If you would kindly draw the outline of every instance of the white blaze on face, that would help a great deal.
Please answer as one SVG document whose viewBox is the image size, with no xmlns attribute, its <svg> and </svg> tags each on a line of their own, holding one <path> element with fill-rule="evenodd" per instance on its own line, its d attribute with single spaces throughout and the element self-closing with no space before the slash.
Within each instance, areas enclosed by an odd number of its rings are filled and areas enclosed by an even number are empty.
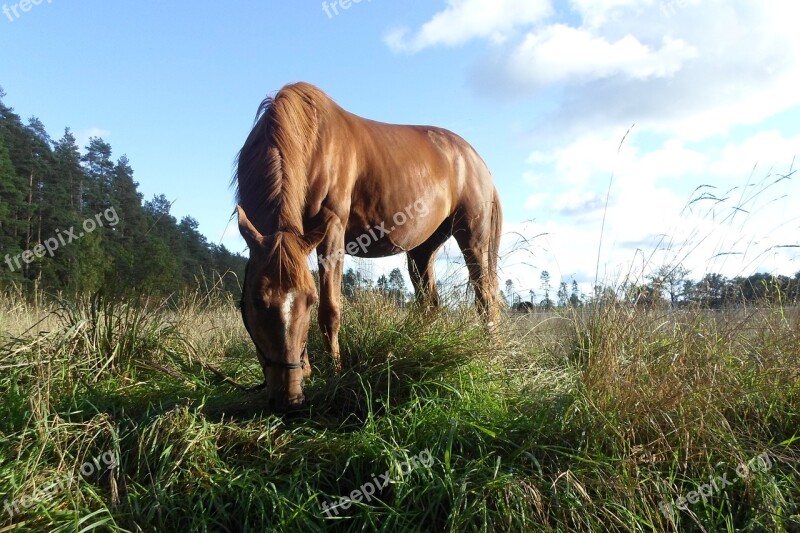
<svg viewBox="0 0 800 533">
<path fill-rule="evenodd" d="M 281 307 L 281 310 L 284 321 L 285 333 L 287 340 L 289 334 L 291 318 L 291 313 L 296 294 L 294 290 L 290 290 L 287 294 L 285 299 Z"/>
</svg>

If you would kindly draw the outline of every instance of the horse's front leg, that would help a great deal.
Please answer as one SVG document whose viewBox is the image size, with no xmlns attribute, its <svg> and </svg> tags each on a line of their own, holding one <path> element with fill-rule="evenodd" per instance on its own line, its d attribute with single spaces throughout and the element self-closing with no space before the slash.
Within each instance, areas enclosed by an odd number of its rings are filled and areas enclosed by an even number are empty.
<svg viewBox="0 0 800 533">
<path fill-rule="evenodd" d="M 335 371 L 340 372 L 342 367 L 340 357 L 338 334 L 340 328 L 341 308 L 341 292 L 344 258 L 344 229 L 339 222 L 331 223 L 324 239 L 317 248 L 320 282 L 320 298 L 318 316 L 318 322 L 332 357 Z"/>
</svg>

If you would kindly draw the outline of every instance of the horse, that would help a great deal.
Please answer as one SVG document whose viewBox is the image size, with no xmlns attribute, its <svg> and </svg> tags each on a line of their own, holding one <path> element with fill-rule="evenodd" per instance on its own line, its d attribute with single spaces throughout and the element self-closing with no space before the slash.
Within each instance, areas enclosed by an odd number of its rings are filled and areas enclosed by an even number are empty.
<svg viewBox="0 0 800 533">
<path fill-rule="evenodd" d="M 311 309 L 318 304 L 318 323 L 337 372 L 341 371 L 339 340 L 341 287 L 345 254 L 365 258 L 383 257 L 405 252 L 417 302 L 429 309 L 440 304 L 434 281 L 434 256 L 445 241 L 454 236 L 464 257 L 479 311 L 489 327 L 497 321 L 497 261 L 503 211 L 487 165 L 466 141 L 446 129 L 429 126 L 395 125 L 362 118 L 343 109 L 316 86 L 302 82 L 287 85 L 260 104 L 253 126 L 237 158 L 237 167 L 231 186 L 235 187 L 239 230 L 249 249 L 240 305 L 244 325 L 256 347 L 265 382 L 256 389 L 268 388 L 270 408 L 279 413 L 304 407 L 303 381 L 311 375 L 307 346 Z M 319 270 L 319 295 L 307 260 L 313 249 L 317 254 Z"/>
</svg>

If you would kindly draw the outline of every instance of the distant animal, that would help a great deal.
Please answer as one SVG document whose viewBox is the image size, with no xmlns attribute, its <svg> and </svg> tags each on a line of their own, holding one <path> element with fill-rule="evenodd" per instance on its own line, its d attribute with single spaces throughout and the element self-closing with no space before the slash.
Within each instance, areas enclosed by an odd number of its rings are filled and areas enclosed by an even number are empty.
<svg viewBox="0 0 800 533">
<path fill-rule="evenodd" d="M 428 126 L 393 125 L 365 119 L 344 110 L 319 89 L 305 82 L 284 86 L 274 97 L 265 99 L 258 108 L 255 123 L 238 156 L 237 170 L 232 183 L 236 188 L 239 231 L 250 248 L 242 292 L 241 311 L 244 324 L 255 345 L 266 381 L 259 388 L 268 388 L 270 408 L 282 412 L 304 405 L 303 383 L 311 371 L 308 360 L 307 341 L 311 310 L 319 296 L 306 258 L 316 248 L 320 279 L 318 322 L 337 371 L 341 370 L 339 340 L 341 292 L 344 254 L 360 257 L 381 257 L 406 252 L 409 271 L 418 303 L 432 307 L 440 303 L 434 282 L 434 254 L 450 236 L 454 236 L 464 256 L 480 312 L 489 325 L 496 321 L 498 284 L 496 270 L 502 219 L 500 200 L 487 165 L 466 141 L 446 129 Z"/>
<path fill-rule="evenodd" d="M 534 311 L 535 305 L 531 302 L 526 301 L 522 301 L 517 303 L 513 307 L 514 311 L 525 313 L 530 313 Z"/>
</svg>

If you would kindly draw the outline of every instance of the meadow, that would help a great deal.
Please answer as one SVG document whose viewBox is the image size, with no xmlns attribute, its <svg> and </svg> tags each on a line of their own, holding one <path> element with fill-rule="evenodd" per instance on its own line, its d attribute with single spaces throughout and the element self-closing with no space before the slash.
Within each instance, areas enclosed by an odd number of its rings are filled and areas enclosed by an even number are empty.
<svg viewBox="0 0 800 533">
<path fill-rule="evenodd" d="M 4 291 L 0 311 L 0 531 L 800 531 L 800 311 L 776 305 L 719 312 L 644 307 L 618 303 L 532 315 L 506 314 L 497 334 L 489 337 L 468 305 L 428 314 L 367 294 L 346 303 L 341 337 L 346 371 L 335 376 L 315 326 L 309 340 L 315 373 L 306 387 L 309 409 L 294 417 L 278 417 L 264 410 L 265 397 L 238 388 L 261 383 L 261 371 L 233 299 L 211 290 L 188 293 L 169 301 L 119 301 L 99 295 L 69 301 L 24 295 L 12 288 Z"/>
</svg>

